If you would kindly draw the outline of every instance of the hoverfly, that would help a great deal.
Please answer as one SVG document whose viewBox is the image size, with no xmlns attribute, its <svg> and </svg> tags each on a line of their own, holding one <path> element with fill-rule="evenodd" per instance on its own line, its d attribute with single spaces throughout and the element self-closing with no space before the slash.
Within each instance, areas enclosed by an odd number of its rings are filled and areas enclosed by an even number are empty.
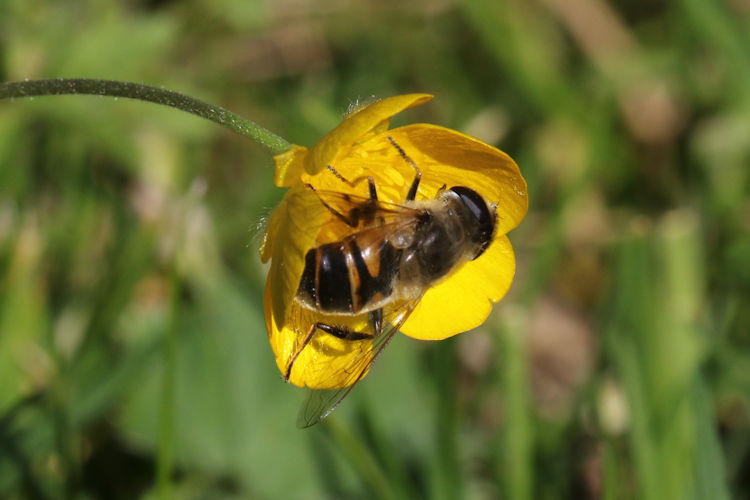
<svg viewBox="0 0 750 500">
<path fill-rule="evenodd" d="M 345 234 L 322 227 L 319 233 L 333 235 L 306 251 L 304 268 L 292 306 L 299 317 L 295 324 L 304 325 L 283 374 L 284 379 L 288 381 L 300 355 L 319 336 L 331 336 L 360 347 L 343 365 L 324 367 L 331 371 L 330 378 L 338 380 L 333 389 L 310 389 L 299 415 L 298 426 L 307 428 L 325 418 L 366 374 L 374 361 L 412 312 L 426 291 L 464 264 L 480 256 L 491 242 L 495 230 L 496 204 L 489 203 L 474 190 L 463 186 L 441 187 L 433 199 L 416 200 L 422 174 L 418 166 L 392 138 L 387 138 L 403 159 L 415 169 L 415 175 L 403 203 L 392 203 L 379 200 L 376 184 L 371 176 L 349 181 L 329 165 L 328 170 L 352 188 L 364 180 L 368 181 L 369 197 L 336 191 L 317 189 L 309 183 L 306 188 L 313 191 L 322 205 L 331 215 L 329 224 L 345 228 Z"/>
</svg>

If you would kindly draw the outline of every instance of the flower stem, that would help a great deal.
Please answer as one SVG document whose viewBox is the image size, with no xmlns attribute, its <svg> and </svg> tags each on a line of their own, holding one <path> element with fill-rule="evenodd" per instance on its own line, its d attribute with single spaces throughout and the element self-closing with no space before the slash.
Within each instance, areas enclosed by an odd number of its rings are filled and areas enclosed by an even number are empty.
<svg viewBox="0 0 750 500">
<path fill-rule="evenodd" d="M 32 80 L 16 82 L 0 82 L 0 99 L 54 95 L 77 94 L 99 95 L 135 99 L 164 105 L 179 109 L 212 121 L 249 138 L 264 146 L 275 154 L 283 152 L 291 148 L 291 144 L 279 136 L 253 122 L 219 106 L 213 105 L 186 95 L 161 88 L 128 82 L 93 79 L 77 79 L 59 78 L 46 80 Z"/>
</svg>

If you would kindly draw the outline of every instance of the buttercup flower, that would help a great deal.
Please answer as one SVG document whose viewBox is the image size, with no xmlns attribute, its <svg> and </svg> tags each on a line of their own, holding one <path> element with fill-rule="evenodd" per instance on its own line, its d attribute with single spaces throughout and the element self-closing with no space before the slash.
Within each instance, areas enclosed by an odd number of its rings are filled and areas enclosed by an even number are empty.
<svg viewBox="0 0 750 500">
<path fill-rule="evenodd" d="M 332 191 L 367 198 L 369 194 L 368 176 L 373 179 L 379 202 L 403 204 L 418 168 L 422 174 L 415 200 L 433 200 L 442 189 L 463 185 L 475 191 L 496 208 L 495 228 L 490 244 L 480 256 L 463 264 L 441 281 L 429 288 L 408 317 L 396 301 L 383 307 L 384 320 L 400 325 L 400 331 L 411 337 L 424 340 L 439 340 L 471 329 L 481 324 L 489 315 L 492 305 L 503 297 L 510 286 L 515 270 L 514 254 L 506 233 L 516 227 L 526 214 L 528 206 L 526 184 L 515 162 L 503 152 L 476 139 L 452 130 L 429 124 L 415 124 L 388 130 L 390 118 L 398 112 L 430 100 L 432 95 L 410 94 L 381 100 L 353 112 L 311 149 L 297 145 L 276 157 L 275 184 L 289 189 L 271 217 L 260 252 L 263 261 L 272 260 L 263 297 L 269 339 L 282 375 L 295 385 L 317 389 L 334 389 L 353 384 L 365 374 L 373 353 L 373 339 L 344 339 L 319 331 L 308 343 L 302 344 L 313 326 L 320 323 L 345 327 L 353 331 L 367 330 L 368 314 L 325 314 L 302 305 L 295 298 L 299 289 L 307 252 L 323 243 L 341 240 L 353 229 L 336 221 L 336 215 L 323 204 L 317 192 Z M 357 367 L 362 367 L 360 376 L 351 376 Z"/>
</svg>

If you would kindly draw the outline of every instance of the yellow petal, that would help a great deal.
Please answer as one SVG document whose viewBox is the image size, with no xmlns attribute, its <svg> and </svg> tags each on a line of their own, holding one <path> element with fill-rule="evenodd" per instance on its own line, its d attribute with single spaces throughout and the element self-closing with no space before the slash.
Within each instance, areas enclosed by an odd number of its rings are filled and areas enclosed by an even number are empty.
<svg viewBox="0 0 750 500">
<path fill-rule="evenodd" d="M 345 154 L 351 145 L 373 130 L 380 131 L 384 122 L 388 121 L 392 116 L 408 108 L 423 104 L 433 98 L 428 94 L 409 94 L 382 99 L 362 108 L 347 116 L 334 130 L 329 133 L 314 146 L 307 157 L 306 169 L 309 174 L 313 175 L 319 173 L 329 165 L 333 164 L 337 155 Z"/>
<path fill-rule="evenodd" d="M 485 252 L 478 258 L 465 264 L 447 279 L 436 286 L 430 288 L 401 329 L 405 335 L 422 340 L 440 340 L 476 327 L 485 321 L 491 310 L 492 304 L 498 301 L 505 295 L 511 284 L 515 270 L 515 258 L 510 242 L 505 235 L 500 234 L 496 236 Z"/>
<path fill-rule="evenodd" d="M 274 181 L 275 185 L 279 187 L 288 187 L 299 180 L 300 176 L 304 171 L 304 167 L 308 151 L 307 147 L 293 145 L 290 149 L 274 157 L 276 167 Z"/>
</svg>

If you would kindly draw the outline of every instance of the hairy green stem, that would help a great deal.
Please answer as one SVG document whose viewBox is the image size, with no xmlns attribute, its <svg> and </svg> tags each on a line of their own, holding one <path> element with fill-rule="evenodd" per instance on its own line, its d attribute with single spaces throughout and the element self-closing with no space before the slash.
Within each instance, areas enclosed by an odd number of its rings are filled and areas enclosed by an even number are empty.
<svg viewBox="0 0 750 500">
<path fill-rule="evenodd" d="M 291 148 L 291 144 L 282 138 L 261 126 L 226 109 L 171 90 L 134 83 L 109 80 L 60 78 L 45 80 L 34 80 L 15 82 L 0 82 L 0 99 L 30 97 L 50 95 L 82 94 L 129 98 L 165 105 L 185 111 L 212 121 L 249 138 L 264 146 L 275 154 L 283 152 Z"/>
</svg>

